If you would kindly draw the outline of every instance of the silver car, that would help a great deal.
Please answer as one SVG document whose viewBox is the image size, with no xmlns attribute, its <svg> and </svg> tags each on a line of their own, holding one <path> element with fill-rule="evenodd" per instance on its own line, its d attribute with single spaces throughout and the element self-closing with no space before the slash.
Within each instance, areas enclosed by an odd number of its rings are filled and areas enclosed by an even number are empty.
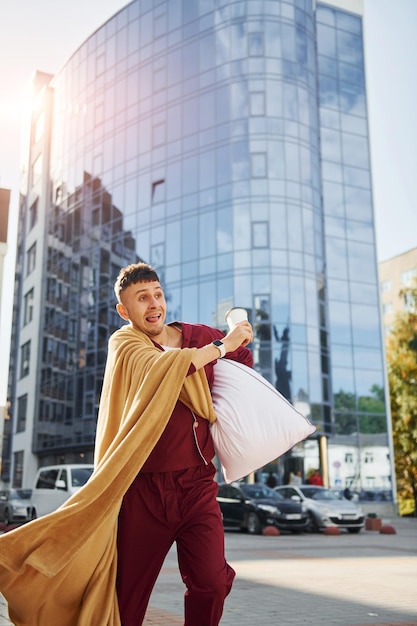
<svg viewBox="0 0 417 626">
<path fill-rule="evenodd" d="M 364 528 L 365 522 L 365 516 L 362 510 L 354 502 L 350 501 L 335 493 L 334 490 L 319 486 L 307 485 L 298 486 L 288 485 L 275 487 L 275 490 L 286 498 L 289 498 L 304 504 L 308 511 L 310 520 L 309 528 L 310 532 L 319 532 L 331 526 L 346 530 L 351 533 L 358 533 Z"/>
<path fill-rule="evenodd" d="M 6 526 L 12 523 L 19 522 L 27 522 L 33 518 L 32 503 L 31 499 L 32 493 L 32 489 L 25 489 L 18 488 L 14 489 L 9 489 L 0 491 L 0 520 Z"/>
</svg>

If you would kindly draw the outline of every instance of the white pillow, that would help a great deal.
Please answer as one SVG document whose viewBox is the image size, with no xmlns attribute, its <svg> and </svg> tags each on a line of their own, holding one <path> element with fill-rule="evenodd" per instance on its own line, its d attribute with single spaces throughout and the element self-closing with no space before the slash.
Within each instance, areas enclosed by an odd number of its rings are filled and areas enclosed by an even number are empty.
<svg viewBox="0 0 417 626">
<path fill-rule="evenodd" d="M 316 427 L 303 415 L 296 410 L 269 382 L 254 370 L 238 362 L 228 359 L 219 359 L 214 367 L 214 383 L 212 389 L 213 403 L 217 418 L 216 422 L 211 425 L 211 430 L 217 455 L 221 463 L 225 481 L 229 483 L 248 475 L 285 453 L 295 445 L 316 431 Z"/>
</svg>

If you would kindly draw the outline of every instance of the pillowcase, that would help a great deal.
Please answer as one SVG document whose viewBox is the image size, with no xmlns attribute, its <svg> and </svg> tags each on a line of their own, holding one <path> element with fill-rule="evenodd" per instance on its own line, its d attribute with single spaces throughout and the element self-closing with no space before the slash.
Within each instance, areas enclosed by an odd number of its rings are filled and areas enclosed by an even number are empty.
<svg viewBox="0 0 417 626">
<path fill-rule="evenodd" d="M 267 380 L 254 370 L 238 362 L 228 359 L 219 359 L 214 367 L 214 383 L 211 390 L 217 421 L 210 426 L 217 455 L 221 464 L 225 482 L 229 483 L 244 477 L 277 458 L 316 431 L 316 427 L 303 415 L 294 408 Z"/>
</svg>

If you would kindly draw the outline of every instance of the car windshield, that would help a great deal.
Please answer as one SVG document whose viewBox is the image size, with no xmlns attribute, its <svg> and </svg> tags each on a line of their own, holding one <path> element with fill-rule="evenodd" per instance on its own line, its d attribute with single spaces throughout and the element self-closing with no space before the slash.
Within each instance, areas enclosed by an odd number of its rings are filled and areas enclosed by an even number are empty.
<svg viewBox="0 0 417 626">
<path fill-rule="evenodd" d="M 80 468 L 72 468 L 72 486 L 75 487 L 83 486 L 88 480 L 93 472 L 93 468 L 84 467 Z"/>
<path fill-rule="evenodd" d="M 244 484 L 239 486 L 240 487 L 244 495 L 251 498 L 256 499 L 272 498 L 277 500 L 278 499 L 283 499 L 283 496 L 272 489 L 265 485 L 253 484 Z"/>
<path fill-rule="evenodd" d="M 310 498 L 314 500 L 324 500 L 328 501 L 330 500 L 334 501 L 336 500 L 340 500 L 340 497 L 335 493 L 329 489 L 323 488 L 311 487 L 303 487 L 301 490 L 305 497 Z"/>
<path fill-rule="evenodd" d="M 27 499 L 31 498 L 32 493 L 32 489 L 17 489 L 15 490 L 11 490 L 10 493 L 10 498 L 13 499 Z"/>
</svg>

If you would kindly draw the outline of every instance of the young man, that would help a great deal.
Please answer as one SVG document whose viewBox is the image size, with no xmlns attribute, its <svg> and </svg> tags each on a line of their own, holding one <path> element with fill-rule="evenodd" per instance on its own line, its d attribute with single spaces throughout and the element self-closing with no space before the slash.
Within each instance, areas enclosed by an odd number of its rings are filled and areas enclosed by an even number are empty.
<svg viewBox="0 0 417 626">
<path fill-rule="evenodd" d="M 127 336 L 117 349 L 117 367 L 126 370 L 126 376 L 155 378 L 155 389 L 163 391 L 167 375 L 178 366 L 177 354 L 164 354 L 191 348 L 190 363 L 183 375 L 183 385 L 174 400 L 173 410 L 157 392 L 149 403 L 160 403 L 156 411 L 160 435 L 155 444 L 151 444 L 145 461 L 124 496 L 119 516 L 117 543 L 117 595 L 122 626 L 138 626 L 142 624 L 151 593 L 169 549 L 176 541 L 180 573 L 186 586 L 185 601 L 185 626 L 217 626 L 221 618 L 225 598 L 230 591 L 235 574 L 224 558 L 224 532 L 220 510 L 216 500 L 217 485 L 214 480 L 215 468 L 212 462 L 215 453 L 210 432 L 209 414 L 199 414 L 185 392 L 197 375 L 205 374 L 200 381 L 202 397 L 206 393 L 204 385 L 212 386 L 214 375 L 214 366 L 218 358 L 227 357 L 252 366 L 252 355 L 246 347 L 253 339 L 252 328 L 248 321 L 240 322 L 226 335 L 208 326 L 175 322 L 165 325 L 166 301 L 157 273 L 151 266 L 141 263 L 122 268 L 115 285 L 118 314 L 129 323 L 113 335 Z M 131 404 L 145 402 L 139 391 L 128 385 L 126 389 Z M 147 337 L 148 344 L 134 343 L 142 335 Z M 111 365 L 107 364 L 107 376 L 111 376 Z M 132 336 L 131 343 L 128 336 L 129 330 Z M 106 430 L 106 423 L 99 427 Z"/>
</svg>

